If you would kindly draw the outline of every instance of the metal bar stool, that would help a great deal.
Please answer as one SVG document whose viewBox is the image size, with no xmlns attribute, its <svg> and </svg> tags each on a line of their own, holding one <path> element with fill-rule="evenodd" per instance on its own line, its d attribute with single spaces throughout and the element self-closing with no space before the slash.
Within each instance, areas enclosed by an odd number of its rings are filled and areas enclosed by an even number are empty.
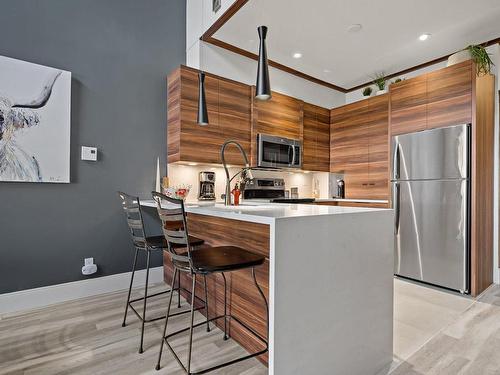
<svg viewBox="0 0 500 375">
<path fill-rule="evenodd" d="M 267 316 L 266 322 L 267 326 L 266 331 L 268 335 L 268 320 L 269 312 L 266 298 L 257 282 L 255 274 L 255 267 L 263 264 L 266 258 L 238 247 L 232 246 L 207 247 L 193 252 L 187 238 L 189 238 L 184 201 L 171 198 L 153 191 L 153 197 L 156 201 L 158 212 L 163 224 L 164 232 L 174 269 L 173 279 L 182 271 L 190 274 L 192 279 L 190 326 L 166 335 L 173 293 L 170 294 L 165 323 L 156 370 L 160 369 L 161 358 L 164 344 L 168 347 L 176 360 L 188 375 L 202 374 L 231 365 L 250 358 L 262 355 L 268 351 L 267 337 L 263 337 L 236 317 L 227 313 L 227 283 L 224 273 L 238 270 L 251 268 L 253 280 L 265 304 Z M 229 338 L 227 331 L 227 322 L 232 319 L 260 341 L 265 346 L 262 350 L 207 368 L 192 373 L 191 368 L 192 347 L 193 339 L 193 329 L 205 324 L 205 321 L 194 325 L 194 311 L 196 279 L 199 274 L 204 276 L 218 273 L 222 275 L 224 283 L 224 314 L 213 318 L 208 319 L 208 309 L 206 310 L 207 316 L 207 323 L 220 319 L 224 319 L 224 341 Z M 183 364 L 169 343 L 167 339 L 189 330 L 189 340 L 187 366 Z M 178 244 L 185 247 L 187 251 L 181 254 L 175 248 Z M 162 207 L 162 201 L 166 203 Z"/>
<path fill-rule="evenodd" d="M 144 329 L 145 323 L 151 322 L 166 318 L 162 316 L 146 319 L 146 313 L 147 299 L 163 294 L 175 291 L 178 291 L 178 307 L 181 308 L 180 299 L 180 277 L 177 278 L 177 287 L 175 287 L 173 278 L 171 285 L 171 289 L 148 295 L 148 287 L 150 263 L 150 252 L 166 249 L 168 246 L 164 236 L 156 236 L 146 237 L 145 232 L 143 218 L 138 197 L 132 196 L 122 192 L 118 192 L 131 234 L 133 243 L 135 248 L 135 252 L 125 310 L 122 324 L 122 328 L 126 326 L 126 320 L 129 306 L 142 323 L 139 353 L 143 353 L 143 347 Z M 139 251 L 144 251 L 146 255 L 146 278 L 144 290 L 144 297 L 137 298 L 130 300 L 131 293 L 137 261 Z M 205 240 L 190 236 L 189 241 L 190 246 L 198 246 L 203 244 Z M 143 301 L 143 310 L 141 315 L 132 304 L 139 301 Z M 190 312 L 190 310 L 185 310 L 171 315 L 174 316 Z M 183 288 L 189 293 L 190 291 Z"/>
</svg>

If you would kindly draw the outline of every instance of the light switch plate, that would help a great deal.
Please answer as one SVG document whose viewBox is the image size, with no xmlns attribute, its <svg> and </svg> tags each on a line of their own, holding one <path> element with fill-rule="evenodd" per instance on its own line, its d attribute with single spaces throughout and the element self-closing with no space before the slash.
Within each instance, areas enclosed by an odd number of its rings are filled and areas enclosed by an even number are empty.
<svg viewBox="0 0 500 375">
<path fill-rule="evenodd" d="M 81 160 L 90 161 L 97 161 L 97 148 L 95 147 L 82 146 L 81 151 Z"/>
</svg>

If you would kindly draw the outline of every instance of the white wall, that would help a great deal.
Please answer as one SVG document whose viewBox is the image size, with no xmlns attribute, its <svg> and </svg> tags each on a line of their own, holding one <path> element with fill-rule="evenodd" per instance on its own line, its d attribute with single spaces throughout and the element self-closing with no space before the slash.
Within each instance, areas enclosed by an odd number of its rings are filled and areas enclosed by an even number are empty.
<svg viewBox="0 0 500 375">
<path fill-rule="evenodd" d="M 211 1 L 193 0 L 187 0 L 187 22 L 186 65 L 251 85 L 255 85 L 257 70 L 257 62 L 253 60 L 199 40 L 199 38 L 203 33 L 234 1 L 230 0 L 222 1 L 222 7 L 215 16 L 211 9 Z M 339 106 L 345 103 L 345 94 L 311 82 L 271 67 L 270 72 L 270 78 L 272 90 L 298 98 L 307 102 L 328 108 Z"/>
<path fill-rule="evenodd" d="M 200 57 L 200 69 L 251 85 L 255 85 L 257 72 L 257 62 L 253 60 L 207 43 L 201 42 Z M 329 108 L 335 107 L 345 103 L 345 94 L 303 79 L 277 69 L 270 67 L 270 79 L 272 90 L 298 98 L 307 102 Z"/>
<path fill-rule="evenodd" d="M 198 41 L 200 37 L 231 5 L 236 0 L 221 0 L 221 7 L 215 14 L 212 10 L 212 0 L 187 0 L 186 3 L 187 18 L 186 23 L 186 49 L 189 50 Z"/>
<path fill-rule="evenodd" d="M 446 62 L 442 62 L 420 69 L 416 70 L 406 74 L 399 76 L 400 78 L 404 78 L 408 79 L 422 74 L 442 68 L 446 66 Z M 346 104 L 358 101 L 364 99 L 362 92 L 364 88 L 357 90 L 346 94 Z M 376 85 L 369 85 L 372 89 L 372 97 L 377 90 Z M 388 81 L 393 81 L 397 78 L 395 78 Z M 388 85 L 385 87 L 388 88 Z"/>
</svg>

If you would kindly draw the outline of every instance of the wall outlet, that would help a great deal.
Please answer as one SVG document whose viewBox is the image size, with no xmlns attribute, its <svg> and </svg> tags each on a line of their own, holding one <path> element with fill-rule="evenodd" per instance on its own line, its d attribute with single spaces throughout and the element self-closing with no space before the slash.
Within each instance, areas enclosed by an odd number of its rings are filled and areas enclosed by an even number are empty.
<svg viewBox="0 0 500 375">
<path fill-rule="evenodd" d="M 97 148 L 95 147 L 82 146 L 81 149 L 81 160 L 90 161 L 97 161 Z"/>
<path fill-rule="evenodd" d="M 84 261 L 84 265 L 82 268 L 82 274 L 85 275 L 89 275 L 93 274 L 97 272 L 97 266 L 98 265 L 94 264 L 94 259 L 92 258 L 85 258 Z"/>
<path fill-rule="evenodd" d="M 89 265 L 94 264 L 94 258 L 85 258 L 84 260 L 84 264 L 85 266 Z"/>
</svg>

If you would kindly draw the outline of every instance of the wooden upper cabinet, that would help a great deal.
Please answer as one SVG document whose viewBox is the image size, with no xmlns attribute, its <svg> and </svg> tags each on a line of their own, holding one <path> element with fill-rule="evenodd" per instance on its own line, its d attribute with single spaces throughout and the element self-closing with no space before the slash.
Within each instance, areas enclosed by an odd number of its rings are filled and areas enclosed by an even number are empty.
<svg viewBox="0 0 500 375">
<path fill-rule="evenodd" d="M 360 123 L 362 121 L 363 111 L 366 106 L 366 102 L 362 101 L 341 107 L 332 110 L 331 115 L 330 142 L 331 153 L 330 158 L 330 171 L 336 173 L 345 173 L 350 172 L 367 173 L 368 151 L 368 144 L 367 139 L 364 135 L 364 130 Z"/>
<path fill-rule="evenodd" d="M 425 75 L 405 80 L 395 84 L 390 85 L 391 117 L 391 131 L 393 135 L 415 132 L 426 129 L 427 123 L 427 80 Z"/>
<path fill-rule="evenodd" d="M 366 101 L 360 101 L 331 111 L 331 172 L 340 173 L 344 174 L 345 188 L 345 194 L 346 198 L 353 198 L 366 199 L 368 175 L 368 138 L 365 133 L 366 129 L 364 123 L 368 106 Z"/>
<path fill-rule="evenodd" d="M 205 163 L 220 163 L 220 147 L 227 139 L 232 139 L 240 143 L 246 151 L 250 154 L 250 117 L 251 111 L 250 86 L 208 74 L 205 79 L 205 89 L 209 121 L 209 125 L 201 126 L 197 124 L 198 94 L 198 70 L 182 66 L 169 75 L 167 84 L 168 96 L 167 130 L 168 136 L 168 163 L 181 161 Z M 242 165 L 243 161 L 237 150 L 228 148 L 226 155 L 228 163 Z"/>
<path fill-rule="evenodd" d="M 389 157 L 388 134 L 388 95 L 381 95 L 354 103 L 332 110 L 331 115 L 331 172 L 344 174 L 346 198 L 359 199 L 388 199 L 388 165 Z"/>
<path fill-rule="evenodd" d="M 251 128 L 252 146 L 252 154 L 251 152 L 252 165 L 256 165 L 257 161 L 257 134 L 264 134 L 299 140 L 302 140 L 303 120 L 303 101 L 280 93 L 272 92 L 272 98 L 266 101 L 258 100 L 254 98 L 255 87 L 252 87 L 252 124 Z"/>
<path fill-rule="evenodd" d="M 471 60 L 464 62 L 394 84 L 390 86 L 391 108 L 391 134 L 393 135 L 416 132 L 422 130 L 459 124 L 472 123 L 472 112 L 473 78 L 475 74 L 475 68 Z"/>
<path fill-rule="evenodd" d="M 472 80 L 475 72 L 472 68 L 472 60 L 468 61 L 435 71 L 427 74 L 427 128 L 434 128 L 459 124 L 472 123 Z"/>
<path fill-rule="evenodd" d="M 328 172 L 330 167 L 329 165 L 330 159 L 330 110 L 308 103 L 303 103 L 303 160 L 302 167 L 304 170 L 317 171 L 323 171 Z"/>
<path fill-rule="evenodd" d="M 222 137 L 222 143 L 228 140 L 236 140 L 243 148 L 249 158 L 251 149 L 251 86 L 231 81 L 219 79 L 219 126 Z M 239 165 L 243 165 L 244 161 L 242 156 L 237 148 L 233 146 L 229 146 L 226 150 L 225 155 L 226 161 L 230 164 Z"/>
</svg>

